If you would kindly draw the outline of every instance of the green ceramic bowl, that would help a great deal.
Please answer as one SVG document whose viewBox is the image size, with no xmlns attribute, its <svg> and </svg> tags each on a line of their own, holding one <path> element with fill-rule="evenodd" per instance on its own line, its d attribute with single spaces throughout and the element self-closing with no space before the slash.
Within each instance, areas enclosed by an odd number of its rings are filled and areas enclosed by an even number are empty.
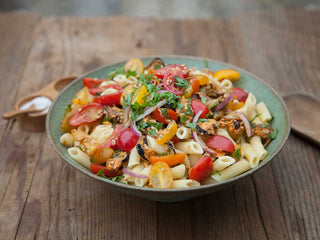
<svg viewBox="0 0 320 240">
<path fill-rule="evenodd" d="M 253 93 L 256 97 L 258 102 L 263 100 L 269 109 L 273 117 L 272 126 L 279 130 L 277 137 L 267 146 L 268 156 L 258 167 L 229 180 L 208 185 L 185 189 L 164 189 L 166 190 L 147 188 L 142 188 L 123 184 L 104 179 L 92 173 L 81 165 L 76 162 L 68 155 L 67 150 L 59 141 L 61 135 L 63 134 L 60 129 L 60 122 L 64 115 L 64 109 L 71 102 L 74 95 L 83 87 L 82 80 L 85 77 L 105 78 L 108 73 L 115 68 L 124 66 L 125 62 L 122 62 L 102 67 L 85 74 L 71 83 L 57 96 L 52 105 L 47 116 L 46 123 L 46 129 L 49 140 L 55 150 L 66 162 L 79 171 L 90 177 L 102 182 L 109 188 L 148 199 L 160 201 L 180 201 L 211 193 L 219 190 L 231 185 L 237 181 L 247 176 L 252 174 L 266 165 L 277 155 L 284 145 L 288 137 L 290 130 L 290 120 L 289 113 L 285 104 L 281 97 L 268 85 L 260 79 L 252 74 L 238 67 L 225 63 L 214 60 L 207 60 L 208 67 L 214 71 L 227 68 L 235 69 L 240 72 L 241 76 L 240 80 L 234 83 L 235 85 Z M 157 56 L 162 58 L 166 64 L 179 63 L 197 67 L 199 69 L 204 68 L 206 63 L 205 59 L 196 57 L 184 56 Z M 145 65 L 152 60 L 155 56 L 141 58 Z"/>
</svg>

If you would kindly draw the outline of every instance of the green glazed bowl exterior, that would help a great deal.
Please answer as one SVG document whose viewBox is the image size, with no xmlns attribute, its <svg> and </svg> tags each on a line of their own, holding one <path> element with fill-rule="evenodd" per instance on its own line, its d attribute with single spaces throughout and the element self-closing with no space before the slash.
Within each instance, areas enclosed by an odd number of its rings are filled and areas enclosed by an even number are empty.
<svg viewBox="0 0 320 240">
<path fill-rule="evenodd" d="M 60 137 L 63 133 L 60 129 L 60 123 L 64 115 L 64 111 L 67 105 L 72 102 L 73 96 L 83 87 L 82 80 L 84 77 L 105 78 L 109 72 L 115 68 L 124 66 L 126 61 L 102 67 L 90 72 L 75 80 L 62 90 L 53 102 L 47 115 L 46 122 L 46 131 L 50 142 L 54 149 L 66 162 L 79 171 L 90 177 L 102 182 L 109 188 L 151 200 L 164 201 L 180 201 L 211 193 L 232 185 L 232 184 L 262 168 L 274 158 L 284 146 L 290 132 L 290 120 L 289 113 L 285 104 L 281 97 L 268 85 L 254 75 L 238 67 L 225 63 L 219 61 L 187 56 L 174 56 L 156 56 L 162 58 L 166 64 L 179 63 L 197 67 L 199 69 L 204 68 L 207 63 L 210 70 L 216 71 L 220 69 L 230 68 L 239 71 L 241 78 L 233 84 L 254 94 L 258 102 L 262 101 L 266 104 L 272 115 L 273 119 L 271 123 L 273 127 L 279 130 L 277 137 L 267 147 L 268 154 L 265 160 L 260 163 L 258 167 L 242 174 L 229 180 L 202 186 L 185 189 L 163 189 L 143 188 L 115 182 L 97 176 L 87 169 L 75 161 L 68 155 L 67 150 L 60 142 Z M 141 58 L 145 65 L 151 61 L 155 56 Z"/>
</svg>

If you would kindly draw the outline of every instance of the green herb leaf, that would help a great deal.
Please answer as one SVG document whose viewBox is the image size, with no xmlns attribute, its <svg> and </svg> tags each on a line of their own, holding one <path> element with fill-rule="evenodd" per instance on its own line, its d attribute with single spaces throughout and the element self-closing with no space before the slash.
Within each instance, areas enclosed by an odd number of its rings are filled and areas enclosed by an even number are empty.
<svg viewBox="0 0 320 240">
<path fill-rule="evenodd" d="M 94 162 L 91 158 L 89 159 L 91 163 L 95 163 Z"/>
<path fill-rule="evenodd" d="M 218 170 L 214 171 L 210 174 L 213 175 L 217 174 L 221 176 L 221 172 Z"/>
<path fill-rule="evenodd" d="M 273 132 L 270 134 L 270 138 L 272 139 L 275 139 L 277 137 L 278 133 L 279 132 L 277 128 L 276 128 L 274 130 L 273 128 Z"/>
<path fill-rule="evenodd" d="M 187 104 L 187 109 L 188 111 L 184 113 L 187 115 L 193 116 L 193 112 L 189 104 Z"/>
<path fill-rule="evenodd" d="M 185 115 L 180 115 L 180 122 L 183 123 L 187 120 L 187 116 Z"/>
<path fill-rule="evenodd" d="M 122 175 L 117 176 L 108 178 L 106 179 L 113 181 L 114 181 L 114 182 L 118 180 L 121 180 L 125 177 Z"/>
<path fill-rule="evenodd" d="M 252 123 L 255 119 L 261 115 L 261 113 L 257 114 L 250 120 L 250 123 Z"/>
<path fill-rule="evenodd" d="M 106 178 L 106 177 L 104 173 L 104 169 L 106 168 L 102 168 L 101 171 L 100 169 L 96 175 L 100 176 L 104 178 Z"/>
<path fill-rule="evenodd" d="M 180 78 L 176 75 L 174 75 L 175 81 L 176 79 L 175 85 L 179 87 L 184 87 L 182 88 L 187 89 L 189 85 L 189 82 L 181 78 Z"/>
<path fill-rule="evenodd" d="M 71 111 L 72 107 L 72 104 L 68 104 L 66 108 L 65 109 L 65 114 L 70 111 Z"/>
<path fill-rule="evenodd" d="M 157 134 L 156 130 L 153 128 L 151 128 L 148 132 L 149 135 L 152 136 L 156 136 Z"/>
<path fill-rule="evenodd" d="M 201 102 L 205 104 L 207 103 L 207 98 L 205 96 L 201 96 Z"/>
<path fill-rule="evenodd" d="M 131 76 L 136 77 L 137 73 L 136 74 L 136 70 L 129 70 L 131 69 L 127 70 L 126 74 L 126 78 L 129 78 Z"/>
<path fill-rule="evenodd" d="M 96 92 L 94 96 L 97 97 L 101 95 L 101 93 L 97 92 Z"/>
<path fill-rule="evenodd" d="M 168 111 L 165 107 L 164 109 L 161 109 L 161 112 L 164 117 L 167 117 L 168 115 Z"/>
<path fill-rule="evenodd" d="M 156 70 L 162 67 L 159 63 L 157 64 L 156 65 L 154 69 Z"/>
<path fill-rule="evenodd" d="M 185 125 L 193 130 L 195 130 L 196 126 L 196 123 L 188 123 Z"/>
<path fill-rule="evenodd" d="M 198 119 L 198 122 L 208 122 L 210 120 L 207 119 L 202 118 Z"/>
<path fill-rule="evenodd" d="M 237 157 L 237 160 L 240 160 L 241 158 L 241 151 L 239 147 L 235 152 L 234 155 L 236 159 Z"/>
</svg>

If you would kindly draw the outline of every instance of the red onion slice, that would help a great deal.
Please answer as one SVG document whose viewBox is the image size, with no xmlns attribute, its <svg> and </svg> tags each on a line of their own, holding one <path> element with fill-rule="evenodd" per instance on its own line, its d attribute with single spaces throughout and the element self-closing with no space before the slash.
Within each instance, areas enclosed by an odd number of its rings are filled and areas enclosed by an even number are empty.
<svg viewBox="0 0 320 240">
<path fill-rule="evenodd" d="M 135 120 L 135 122 L 140 120 L 152 113 L 156 108 L 159 108 L 167 103 L 166 100 L 163 100 L 159 102 L 154 106 L 144 110 L 146 111 L 141 115 L 138 116 Z"/>
<path fill-rule="evenodd" d="M 127 174 L 133 177 L 140 178 L 148 178 L 148 176 L 140 174 L 135 174 L 137 173 L 132 172 L 125 168 L 122 169 L 123 173 Z"/>
<path fill-rule="evenodd" d="M 139 137 L 143 136 L 142 135 L 142 134 L 138 129 L 134 121 L 131 126 L 132 131 Z"/>
<path fill-rule="evenodd" d="M 231 96 L 227 97 L 215 110 L 216 111 L 218 111 L 222 109 L 232 98 Z"/>
<path fill-rule="evenodd" d="M 252 129 L 250 121 L 248 119 L 243 113 L 235 111 L 233 111 L 229 113 L 233 113 L 239 116 L 244 123 L 246 130 L 247 136 L 250 137 L 252 136 Z"/>
<path fill-rule="evenodd" d="M 213 155 L 216 155 L 216 152 L 212 149 L 208 148 L 206 144 L 203 141 L 197 134 L 196 131 L 192 130 L 191 131 L 192 135 L 195 142 L 196 142 L 203 148 L 204 152 L 206 152 Z M 192 123 L 195 123 L 196 124 L 199 118 L 203 111 L 199 111 L 195 116 Z"/>
</svg>

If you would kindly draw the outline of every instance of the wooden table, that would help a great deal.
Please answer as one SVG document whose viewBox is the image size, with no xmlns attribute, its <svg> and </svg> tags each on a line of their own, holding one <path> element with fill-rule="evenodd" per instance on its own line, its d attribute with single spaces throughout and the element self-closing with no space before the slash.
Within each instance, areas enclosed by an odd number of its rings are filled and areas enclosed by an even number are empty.
<svg viewBox="0 0 320 240">
<path fill-rule="evenodd" d="M 0 183 L 0 239 L 30 239 L 34 238 L 67 239 L 286 239 L 320 239 L 320 152 L 319 148 L 294 135 L 290 135 L 287 145 L 269 166 L 229 188 L 213 194 L 178 203 L 158 203 L 111 191 L 102 184 L 81 174 L 70 167 L 56 155 L 49 144 L 45 133 L 30 133 L 21 131 L 16 120 L 2 121 L 0 129 L 1 138 Z M 184 54 L 219 59 L 242 67 L 260 76 L 281 93 L 297 90 L 307 91 L 320 97 L 320 12 L 295 9 L 287 10 L 276 9 L 271 11 L 246 13 L 230 19 L 196 20 L 165 20 L 122 17 L 100 18 L 51 17 L 45 18 L 31 14 L 0 14 L 0 103 L 2 112 L 12 109 L 18 98 L 39 89 L 58 77 L 73 74 L 80 74 L 99 66 L 137 56 L 164 54 Z"/>
</svg>

